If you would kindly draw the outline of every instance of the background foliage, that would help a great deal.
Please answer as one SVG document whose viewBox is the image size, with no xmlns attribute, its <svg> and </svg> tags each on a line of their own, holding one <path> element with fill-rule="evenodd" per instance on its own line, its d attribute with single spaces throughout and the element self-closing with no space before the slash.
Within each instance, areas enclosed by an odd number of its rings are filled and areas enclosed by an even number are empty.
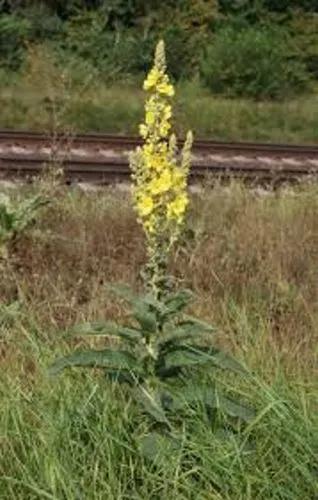
<svg viewBox="0 0 318 500">
<path fill-rule="evenodd" d="M 310 81 L 318 78 L 318 5 L 315 0 L 286 0 L 278 2 L 270 0 L 181 0 L 161 2 L 157 0 L 72 0 L 65 2 L 58 0 L 0 0 L 0 63 L 3 68 L 17 70 L 23 65 L 28 47 L 33 44 L 50 45 L 62 61 L 71 57 L 76 59 L 79 65 L 92 65 L 106 81 L 137 76 L 148 68 L 152 57 L 153 46 L 160 36 L 166 40 L 168 62 L 172 75 L 176 80 L 200 77 L 208 89 L 216 93 L 251 96 L 255 98 L 276 97 L 292 93 L 299 93 L 311 87 Z M 223 75 L 226 67 L 229 74 Z"/>
</svg>

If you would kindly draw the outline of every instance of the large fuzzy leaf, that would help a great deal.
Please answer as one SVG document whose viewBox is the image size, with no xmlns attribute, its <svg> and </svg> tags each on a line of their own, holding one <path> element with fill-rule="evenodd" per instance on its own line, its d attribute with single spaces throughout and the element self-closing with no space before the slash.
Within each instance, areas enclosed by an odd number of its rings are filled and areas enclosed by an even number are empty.
<svg viewBox="0 0 318 500">
<path fill-rule="evenodd" d="M 116 295 L 130 303 L 133 309 L 133 315 L 140 325 L 143 331 L 148 332 L 156 332 L 157 320 L 156 315 L 153 309 L 153 305 L 150 296 L 140 297 L 135 294 L 134 293 L 131 288 L 126 285 L 122 284 L 118 284 L 114 285 L 108 285 L 108 289 L 116 293 Z"/>
<path fill-rule="evenodd" d="M 229 416 L 238 418 L 244 421 L 249 422 L 255 417 L 255 413 L 253 409 L 240 402 L 234 400 L 217 392 L 214 386 L 190 385 L 188 386 L 180 387 L 177 393 L 171 395 L 170 399 L 166 399 L 168 409 L 171 411 L 178 411 L 188 406 L 195 404 L 201 404 L 207 407 L 214 408 Z"/>
<path fill-rule="evenodd" d="M 56 375 L 66 368 L 73 367 L 90 367 L 103 368 L 113 370 L 128 370 L 136 373 L 140 372 L 140 368 L 135 357 L 128 352 L 124 351 L 114 350 L 106 349 L 108 350 L 97 350 L 79 351 L 67 356 L 61 358 L 54 362 L 49 369 L 49 373 L 52 375 Z"/>
<path fill-rule="evenodd" d="M 218 396 L 218 407 L 221 411 L 230 416 L 239 418 L 244 421 L 249 422 L 255 418 L 255 411 L 251 408 L 240 402 L 227 397 L 222 395 Z"/>
<path fill-rule="evenodd" d="M 215 331 L 216 329 L 215 327 L 208 323 L 204 321 L 197 319 L 197 318 L 187 314 L 183 314 L 183 321 L 187 323 L 192 323 L 190 324 L 196 325 L 202 329 L 202 331 L 211 332 Z"/>
<path fill-rule="evenodd" d="M 206 336 L 207 332 L 210 333 L 215 330 L 208 324 L 208 329 L 205 325 L 203 326 L 200 322 L 196 322 L 191 320 L 187 320 L 179 323 L 178 325 L 169 327 L 166 333 L 159 338 L 157 345 L 164 349 L 172 345 L 177 344 L 191 340 L 196 341 L 200 340 L 202 336 Z"/>
<path fill-rule="evenodd" d="M 80 324 L 71 329 L 70 333 L 77 335 L 105 336 L 117 337 L 128 341 L 135 342 L 141 340 L 142 336 L 140 331 L 134 328 L 127 327 L 119 325 L 114 322 L 110 321 L 90 322 Z"/>
<path fill-rule="evenodd" d="M 213 356 L 219 352 L 215 349 L 210 348 L 209 352 L 202 352 L 197 349 L 192 348 L 182 345 L 184 346 L 175 346 L 170 350 L 163 355 L 164 366 L 167 368 L 180 367 L 188 367 L 186 366 L 205 364 L 211 361 Z"/>
<path fill-rule="evenodd" d="M 162 396 L 160 392 L 155 390 L 152 390 L 145 386 L 141 385 L 136 388 L 133 394 L 136 401 L 141 404 L 145 411 L 151 416 L 152 416 L 157 423 L 165 424 L 170 427 L 170 425 L 164 410 L 162 403 Z"/>
<path fill-rule="evenodd" d="M 190 290 L 184 289 L 186 290 L 181 290 L 173 294 L 170 294 L 165 300 L 165 309 L 166 307 L 165 315 L 173 315 L 183 310 L 188 304 L 192 298 L 193 296 L 192 292 Z"/>
<path fill-rule="evenodd" d="M 133 314 L 134 318 L 138 321 L 143 332 L 155 333 L 157 329 L 157 318 L 155 313 L 151 312 L 146 304 L 140 304 L 135 306 L 133 310 Z"/>
<path fill-rule="evenodd" d="M 233 358 L 217 349 L 212 347 L 182 346 L 177 346 L 165 353 L 163 357 L 162 363 L 165 368 L 180 367 L 187 367 L 193 365 L 198 365 L 211 364 L 220 368 L 240 373 L 246 373 L 243 367 Z"/>
<path fill-rule="evenodd" d="M 150 310 L 157 313 L 159 315 L 164 315 L 167 311 L 166 307 L 164 302 L 159 300 L 155 298 L 152 294 L 149 293 L 144 296 L 139 298 L 141 301 L 148 306 L 149 306 Z"/>
<path fill-rule="evenodd" d="M 149 293 L 145 295 L 141 296 L 136 294 L 128 285 L 119 283 L 117 284 L 108 284 L 107 288 L 117 296 L 127 302 L 133 306 L 142 304 L 142 303 L 150 307 L 154 310 L 164 312 L 164 303 L 156 299 L 153 295 Z"/>
</svg>

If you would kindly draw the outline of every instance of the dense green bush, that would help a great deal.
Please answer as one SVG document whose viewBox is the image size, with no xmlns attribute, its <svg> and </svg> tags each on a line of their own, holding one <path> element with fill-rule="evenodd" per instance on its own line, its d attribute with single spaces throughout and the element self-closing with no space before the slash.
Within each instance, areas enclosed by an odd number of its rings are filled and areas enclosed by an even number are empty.
<svg viewBox="0 0 318 500">
<path fill-rule="evenodd" d="M 63 22 L 57 14 L 45 4 L 39 1 L 37 4 L 30 4 L 28 7 L 17 12 L 21 19 L 24 19 L 29 25 L 28 40 L 37 42 L 48 39 L 52 39 L 61 33 L 63 29 Z"/>
<path fill-rule="evenodd" d="M 147 70 L 152 59 L 152 48 L 160 37 L 166 41 L 168 63 L 174 80 L 192 79 L 200 72 L 205 84 L 215 92 L 257 98 L 276 97 L 302 91 L 307 85 L 307 73 L 318 80 L 318 52 L 317 15 L 318 7 L 317 0 L 190 0 L 72 0 L 0 0 L 0 64 L 3 68 L 17 70 L 25 60 L 25 46 L 30 45 L 49 45 L 62 64 L 78 63 L 81 68 L 91 68 L 105 80 L 134 79 Z M 279 30 L 289 36 L 280 35 Z"/>
<path fill-rule="evenodd" d="M 219 0 L 219 4 L 221 11 L 227 14 L 232 13 L 238 13 L 242 14 L 247 13 L 251 14 L 253 12 L 256 14 L 267 12 L 271 12 L 288 13 L 295 9 L 301 9 L 306 12 L 318 12 L 318 5 L 316 0 Z"/>
<path fill-rule="evenodd" d="M 122 0 L 114 0 L 108 4 L 102 4 L 99 9 L 82 11 L 77 15 L 70 18 L 65 25 L 65 36 L 64 46 L 66 50 L 90 61 L 104 73 L 111 75 L 145 72 L 148 68 L 152 58 L 153 47 L 159 38 L 164 38 L 167 48 L 167 58 L 172 76 L 178 79 L 184 77 L 191 76 L 198 65 L 198 56 L 207 39 L 211 25 L 217 14 L 217 5 L 216 0 L 178 0 L 173 7 L 168 4 L 161 7 L 155 3 L 152 13 L 148 12 L 148 16 L 136 18 L 134 27 L 129 14 L 129 8 L 122 5 Z M 137 11 L 141 17 L 142 12 L 146 13 L 146 9 L 141 7 L 142 1 Z"/>
<path fill-rule="evenodd" d="M 300 62 L 289 59 L 286 53 L 286 38 L 271 29 L 251 27 L 241 31 L 237 31 L 232 28 L 222 30 L 215 37 L 213 42 L 206 50 L 201 62 L 201 74 L 204 82 L 213 92 L 233 96 L 248 96 L 254 98 L 277 98 L 303 91 L 308 83 L 308 77 L 304 65 Z"/>
<path fill-rule="evenodd" d="M 289 31 L 291 34 L 293 43 L 291 51 L 292 55 L 303 62 L 314 77 L 318 78 L 318 15 L 314 16 L 298 12 L 290 19 L 288 26 Z"/>
<path fill-rule="evenodd" d="M 78 15 L 68 22 L 66 26 L 66 35 L 61 45 L 62 50 L 84 60 L 88 63 L 92 64 L 100 73 L 109 79 L 116 79 L 120 75 L 142 72 L 149 66 L 152 56 L 153 38 L 144 36 L 135 30 L 128 29 L 124 30 L 106 30 L 107 17 L 103 17 L 101 12 L 97 12 L 91 11 Z"/>
<path fill-rule="evenodd" d="M 30 23 L 26 20 L 14 15 L 2 15 L 0 18 L 0 62 L 1 66 L 7 67 L 15 70 L 19 65 L 23 57 L 24 49 L 24 42 L 28 35 L 30 28 Z"/>
<path fill-rule="evenodd" d="M 67 53 L 71 53 L 93 64 L 99 71 L 110 79 L 114 79 L 120 75 L 141 73 L 147 70 L 152 59 L 153 47 L 158 38 L 162 37 L 166 40 L 168 62 L 172 70 L 172 76 L 178 79 L 182 77 L 191 75 L 197 59 L 196 54 L 198 43 L 204 39 L 196 32 L 191 38 L 179 23 L 174 24 L 160 25 L 155 29 L 144 30 L 131 28 L 111 30 L 107 28 L 108 18 L 102 10 L 82 13 L 66 23 L 66 36 L 61 45 Z"/>
</svg>

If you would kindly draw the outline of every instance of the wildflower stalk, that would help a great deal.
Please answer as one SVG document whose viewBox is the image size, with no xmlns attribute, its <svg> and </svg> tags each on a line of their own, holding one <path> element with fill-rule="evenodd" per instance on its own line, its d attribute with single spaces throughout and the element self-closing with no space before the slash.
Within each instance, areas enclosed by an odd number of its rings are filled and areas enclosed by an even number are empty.
<svg viewBox="0 0 318 500">
<path fill-rule="evenodd" d="M 188 132 L 180 162 L 178 162 L 178 154 L 175 135 L 170 133 L 172 112 L 171 99 L 174 95 L 174 89 L 166 72 L 166 66 L 164 42 L 160 41 L 156 48 L 154 64 L 145 81 L 143 87 L 149 94 L 145 104 L 145 120 L 140 126 L 140 133 L 144 141 L 143 146 L 138 148 L 131 156 L 131 166 L 133 182 L 133 198 L 139 221 L 145 232 L 147 243 L 147 260 L 145 276 L 145 286 L 157 300 L 162 298 L 169 289 L 169 281 L 167 275 L 168 258 L 172 247 L 178 239 L 189 200 L 187 192 L 187 180 L 190 166 L 192 139 L 192 133 Z"/>
<path fill-rule="evenodd" d="M 168 451 L 185 433 L 179 433 L 179 425 L 190 405 L 204 404 L 219 419 L 218 411 L 248 422 L 255 416 L 252 410 L 226 397 L 218 388 L 216 379 L 208 384 L 202 383 L 197 374 L 209 367 L 241 373 L 242 367 L 233 359 L 208 342 L 215 331 L 212 326 L 183 313 L 193 294 L 188 290 L 179 290 L 169 293 L 167 271 L 169 253 L 179 237 L 188 203 L 187 182 L 190 164 L 192 135 L 189 131 L 179 162 L 175 136 L 170 134 L 172 109 L 170 102 L 175 90 L 167 77 L 163 42 L 159 42 L 156 51 L 155 62 L 144 84 L 144 89 L 150 93 L 145 105 L 146 110 L 145 121 L 139 128 L 145 144 L 131 155 L 131 164 L 133 181 L 133 196 L 136 210 L 146 236 L 148 260 L 146 268 L 145 283 L 148 293 L 137 297 L 131 289 L 124 286 L 112 287 L 119 297 L 131 305 L 133 322 L 118 324 L 108 321 L 86 323 L 73 329 L 75 335 L 107 336 L 107 347 L 100 349 L 79 350 L 55 361 L 50 369 L 52 375 L 74 366 L 101 368 L 112 379 L 129 385 L 132 397 L 143 413 L 148 415 L 152 428 L 155 423 L 156 432 L 151 432 L 146 436 L 140 436 L 141 451 L 147 458 L 147 448 L 152 450 L 155 457 L 158 452 L 158 435 Z M 109 339 L 116 340 L 115 347 L 109 347 Z"/>
</svg>

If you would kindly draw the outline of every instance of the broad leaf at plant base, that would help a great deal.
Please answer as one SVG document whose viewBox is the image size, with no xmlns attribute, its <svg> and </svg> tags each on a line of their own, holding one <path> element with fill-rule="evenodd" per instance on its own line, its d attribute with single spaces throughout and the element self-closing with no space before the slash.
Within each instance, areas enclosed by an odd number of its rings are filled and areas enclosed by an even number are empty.
<svg viewBox="0 0 318 500">
<path fill-rule="evenodd" d="M 133 396 L 136 401 L 142 406 L 146 413 L 153 417 L 154 421 L 158 423 L 164 424 L 171 428 L 171 425 L 165 413 L 162 403 L 162 396 L 160 391 L 151 389 L 149 387 L 142 385 L 138 385 L 133 392 Z"/>
<path fill-rule="evenodd" d="M 190 321 L 182 321 L 174 325 L 169 325 L 165 330 L 163 334 L 157 339 L 157 344 L 161 349 L 165 350 L 169 348 L 169 346 L 174 346 L 177 344 L 186 342 L 190 340 L 194 341 L 202 340 L 202 338 L 206 338 L 208 333 L 211 334 L 214 330 L 210 325 L 209 328 L 204 328 L 199 322 L 197 323 Z"/>
<path fill-rule="evenodd" d="M 50 366 L 49 373 L 52 375 L 56 375 L 65 369 L 71 367 L 86 367 L 101 368 L 113 370 L 124 370 L 133 371 L 139 374 L 140 370 L 139 365 L 135 357 L 130 352 L 117 350 L 105 349 L 107 350 L 97 350 L 79 351 L 59 359 Z"/>
<path fill-rule="evenodd" d="M 239 373 L 246 373 L 243 367 L 233 358 L 220 351 L 219 349 L 212 347 L 200 347 L 188 345 L 183 345 L 179 346 L 173 345 L 167 353 L 164 353 L 162 362 L 166 369 L 167 368 L 179 367 L 180 368 L 192 366 L 196 366 L 210 364 L 225 370 L 230 370 Z"/>
<path fill-rule="evenodd" d="M 170 399 L 166 398 L 166 405 L 169 410 L 175 412 L 185 408 L 188 406 L 200 404 L 206 407 L 214 408 L 228 416 L 238 418 L 246 422 L 250 422 L 255 416 L 254 410 L 245 404 L 233 400 L 217 391 L 213 385 L 211 386 L 197 384 L 193 385 L 189 384 L 178 388 L 178 390 L 170 393 Z"/>
</svg>

